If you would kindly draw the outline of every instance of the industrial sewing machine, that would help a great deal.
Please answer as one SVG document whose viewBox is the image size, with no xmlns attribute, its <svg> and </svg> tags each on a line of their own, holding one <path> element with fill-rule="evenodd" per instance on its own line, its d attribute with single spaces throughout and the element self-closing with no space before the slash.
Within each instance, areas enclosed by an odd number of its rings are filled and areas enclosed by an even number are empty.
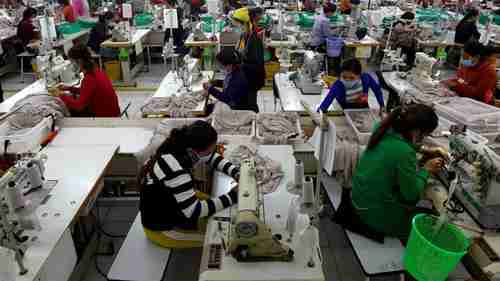
<svg viewBox="0 0 500 281">
<path fill-rule="evenodd" d="M 387 48 L 383 50 L 384 54 L 381 64 L 381 70 L 384 71 L 395 71 L 393 70 L 399 71 L 399 68 L 402 67 L 406 66 L 404 60 L 401 56 L 401 49 L 394 50 L 388 49 Z"/>
<path fill-rule="evenodd" d="M 127 42 L 131 40 L 131 30 L 130 25 L 128 21 L 123 21 L 116 24 L 114 25 L 112 31 L 112 41 L 117 42 Z"/>
<path fill-rule="evenodd" d="M 231 234 L 229 246 L 229 250 L 233 257 L 242 262 L 269 261 L 292 261 L 294 252 L 289 247 L 281 243 L 272 233 L 270 227 L 265 224 L 263 216 L 263 210 L 264 206 L 259 203 L 264 201 L 259 199 L 259 193 L 257 187 L 255 162 L 250 160 L 244 160 L 241 165 L 238 196 L 238 211 L 233 220 L 231 227 Z"/>
<path fill-rule="evenodd" d="M 29 237 L 23 234 L 23 230 L 41 230 L 38 218 L 35 212 L 37 207 L 44 201 L 51 189 L 46 187 L 44 177 L 46 156 L 42 154 L 38 154 L 40 155 L 27 157 L 20 160 L 3 175 L 0 179 L 0 246 L 13 250 L 15 253 L 15 258 L 19 268 L 19 275 L 27 274 L 28 270 L 23 263 L 23 257 L 28 247 L 27 242 Z"/>
<path fill-rule="evenodd" d="M 439 86 L 439 81 L 433 78 L 433 68 L 437 61 L 436 59 L 431 57 L 426 54 L 421 52 L 416 52 L 415 67 L 412 69 L 407 77 L 408 81 L 420 90 L 427 93 L 430 92 L 438 92 L 440 87 Z"/>
<path fill-rule="evenodd" d="M 77 66 L 73 64 L 70 60 L 64 60 L 62 56 L 56 56 L 56 52 L 52 50 L 42 55 L 37 56 L 37 65 L 40 73 L 42 73 L 42 76 L 46 83 L 47 88 L 51 88 L 55 86 L 60 83 L 71 85 L 78 81 L 80 72 Z"/>
<path fill-rule="evenodd" d="M 324 55 L 316 53 L 312 51 L 307 51 L 304 55 L 304 63 L 298 72 L 296 78 L 295 83 L 297 87 L 301 90 L 304 95 L 321 95 L 323 88 L 323 86 L 320 80 L 319 76 L 323 63 Z"/>
</svg>

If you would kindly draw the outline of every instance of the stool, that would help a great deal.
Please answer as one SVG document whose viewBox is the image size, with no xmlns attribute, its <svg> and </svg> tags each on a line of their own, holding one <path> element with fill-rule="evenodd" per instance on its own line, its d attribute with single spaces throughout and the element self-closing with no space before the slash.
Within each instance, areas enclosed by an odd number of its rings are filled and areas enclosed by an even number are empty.
<svg viewBox="0 0 500 281">
<path fill-rule="evenodd" d="M 26 73 L 25 74 L 24 67 L 24 60 L 26 57 L 31 58 L 35 57 L 35 54 L 30 53 L 26 51 L 25 51 L 21 53 L 16 56 L 21 58 L 20 72 L 21 76 L 21 82 L 24 83 L 24 77 L 26 74 L 33 75 L 34 77 L 35 73 L 34 72 Z"/>
</svg>

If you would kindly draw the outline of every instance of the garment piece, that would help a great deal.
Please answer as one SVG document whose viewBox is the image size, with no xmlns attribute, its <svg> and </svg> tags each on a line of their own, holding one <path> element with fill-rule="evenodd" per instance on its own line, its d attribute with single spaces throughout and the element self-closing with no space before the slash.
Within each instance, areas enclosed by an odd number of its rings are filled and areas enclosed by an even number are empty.
<svg viewBox="0 0 500 281">
<path fill-rule="evenodd" d="M 77 18 L 73 7 L 70 5 L 66 5 L 68 6 L 64 6 L 63 11 L 64 19 L 69 22 L 71 23 L 75 22 Z"/>
<path fill-rule="evenodd" d="M 24 12 L 25 11 L 27 7 L 21 4 L 16 10 L 16 12 L 14 20 L 14 25 L 16 26 L 20 25 L 19 24 L 22 20 Z"/>
<path fill-rule="evenodd" d="M 143 226 L 149 230 L 158 231 L 172 230 L 176 228 L 187 230 L 197 230 L 197 221 L 201 218 L 210 216 L 219 211 L 236 203 L 237 199 L 237 192 L 233 190 L 228 193 L 215 198 L 204 200 L 199 200 L 196 196 L 193 186 L 193 179 L 191 174 L 192 162 L 188 165 L 185 160 L 186 156 L 180 155 L 188 153 L 175 151 L 163 155 L 154 161 L 151 171 L 148 172 L 142 185 L 140 203 L 140 207 Z M 207 163 L 214 169 L 216 169 L 230 176 L 234 177 L 240 172 L 238 168 L 220 155 L 215 152 Z"/>
<path fill-rule="evenodd" d="M 214 119 L 213 124 L 219 135 L 251 135 L 252 131 L 253 122 L 255 119 L 255 113 L 247 111 L 216 110 L 214 114 Z"/>
<path fill-rule="evenodd" d="M 312 35 L 311 46 L 316 47 L 318 47 L 326 44 L 326 40 L 329 36 L 333 35 L 332 34 L 330 26 L 330 20 L 323 14 L 316 16 L 313 27 L 312 31 Z"/>
<path fill-rule="evenodd" d="M 117 95 L 112 85 L 111 81 L 101 69 L 95 68 L 93 72 L 87 72 L 82 80 L 80 88 L 72 87 L 69 91 L 74 94 L 79 94 L 78 99 L 72 96 L 64 95 L 60 97 L 62 100 L 70 110 L 74 110 L 79 112 L 88 109 L 94 117 L 120 117 L 120 110 Z"/>
<path fill-rule="evenodd" d="M 177 96 L 163 97 L 152 98 L 148 100 L 145 104 L 141 109 L 142 114 L 157 114 L 161 113 L 169 115 L 171 117 L 193 117 L 193 110 L 199 107 L 200 103 L 205 102 L 205 97 L 198 92 L 192 92 L 188 93 L 182 93 Z"/>
<path fill-rule="evenodd" d="M 257 115 L 257 125 L 258 135 L 263 138 L 260 143 L 267 144 L 286 144 L 290 142 L 289 137 L 293 135 L 300 134 L 297 125 L 297 121 L 299 117 L 297 113 L 262 113 Z M 296 141 L 299 137 L 297 136 L 292 139 Z"/>
<path fill-rule="evenodd" d="M 466 21 L 460 24 L 458 24 L 456 29 L 454 41 L 459 44 L 465 44 L 471 40 L 479 40 L 481 35 L 478 30 L 475 22 L 473 21 Z"/>
<path fill-rule="evenodd" d="M 209 94 L 221 101 L 229 105 L 231 109 L 236 110 L 248 110 L 253 111 L 257 108 L 257 104 L 251 103 L 248 90 L 249 86 L 248 81 L 243 71 L 239 68 L 227 74 L 224 80 L 223 92 L 212 86 L 208 90 Z"/>
<path fill-rule="evenodd" d="M 407 236 L 411 227 L 412 212 L 423 193 L 429 174 L 425 169 L 418 169 L 415 147 L 392 129 L 389 129 L 377 146 L 364 152 L 357 166 L 353 180 L 352 201 L 364 223 L 373 229 L 388 236 L 399 237 Z"/>
<path fill-rule="evenodd" d="M 337 100 L 343 109 L 356 108 L 360 107 L 355 105 L 360 105 L 363 107 L 367 107 L 368 103 L 368 92 L 370 88 L 373 91 L 381 108 L 385 107 L 384 106 L 384 100 L 380 85 L 367 73 L 363 73 L 361 76 L 363 97 L 359 96 L 359 89 L 354 91 L 347 91 L 342 81 L 338 80 L 334 83 L 330 89 L 328 94 L 322 102 L 318 110 L 326 112 L 334 100 L 337 99 Z M 360 101 L 353 102 L 355 99 Z"/>
<path fill-rule="evenodd" d="M 27 19 L 29 20 L 24 20 L 19 23 L 17 30 L 17 37 L 21 39 L 24 48 L 25 47 L 30 43 L 30 41 L 34 40 L 35 38 L 35 27 L 33 24 L 31 19 Z"/>
<path fill-rule="evenodd" d="M 250 159 L 254 160 L 256 164 L 256 174 L 257 186 L 260 192 L 264 194 L 268 194 L 274 192 L 278 187 L 284 175 L 280 163 L 258 153 L 256 148 L 243 145 L 241 145 L 233 151 L 229 157 L 230 161 L 239 167 L 241 162 L 242 161 Z"/>
<path fill-rule="evenodd" d="M 13 114 L 7 117 L 8 127 L 8 134 L 19 133 L 20 130 L 26 129 L 30 129 L 38 124 L 47 116 L 52 115 L 57 119 L 61 119 L 65 117 L 69 117 L 70 113 L 64 103 L 59 99 L 55 97 L 49 96 L 45 93 L 40 93 L 27 96 L 14 104 L 12 108 Z"/>
<path fill-rule="evenodd" d="M 481 61 L 478 65 L 471 67 L 460 67 L 457 73 L 457 79 L 451 79 L 457 83 L 457 87 L 453 89 L 459 96 L 471 98 L 485 103 L 492 104 L 494 99 L 493 93 L 496 88 L 496 57 L 492 57 Z M 463 84 L 459 82 L 463 80 Z"/>
</svg>

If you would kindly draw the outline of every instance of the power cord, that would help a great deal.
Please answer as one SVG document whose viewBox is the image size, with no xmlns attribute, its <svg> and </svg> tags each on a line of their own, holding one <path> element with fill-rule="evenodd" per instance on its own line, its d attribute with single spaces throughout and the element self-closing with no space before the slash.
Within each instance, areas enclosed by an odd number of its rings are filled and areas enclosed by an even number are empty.
<svg viewBox="0 0 500 281">
<path fill-rule="evenodd" d="M 127 236 L 125 235 L 115 234 L 111 234 L 105 231 L 102 226 L 100 218 L 100 209 L 98 205 L 98 200 L 96 200 L 96 205 L 95 209 L 97 210 L 97 215 L 93 214 L 96 219 L 96 224 L 99 232 L 103 234 L 108 237 L 113 238 L 124 238 Z"/>
</svg>

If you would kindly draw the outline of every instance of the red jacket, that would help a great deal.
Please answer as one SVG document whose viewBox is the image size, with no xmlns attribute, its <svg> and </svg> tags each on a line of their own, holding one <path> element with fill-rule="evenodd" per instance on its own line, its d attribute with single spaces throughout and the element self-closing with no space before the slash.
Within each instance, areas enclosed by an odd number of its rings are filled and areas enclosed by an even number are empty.
<svg viewBox="0 0 500 281">
<path fill-rule="evenodd" d="M 87 108 L 95 115 L 92 117 L 120 117 L 120 111 L 118 98 L 110 80 L 100 69 L 96 68 L 94 72 L 86 73 L 82 82 L 80 88 L 71 87 L 70 91 L 75 94 L 79 93 L 81 95 L 77 98 L 70 96 L 61 96 L 62 100 L 70 110 L 81 111 Z"/>
<path fill-rule="evenodd" d="M 470 67 L 462 67 L 458 70 L 456 82 L 458 86 L 454 89 L 458 95 L 475 99 L 489 104 L 493 104 L 493 94 L 496 87 L 496 58 L 492 57 L 483 61 L 476 66 Z M 460 79 L 465 82 L 460 83 Z"/>
</svg>

